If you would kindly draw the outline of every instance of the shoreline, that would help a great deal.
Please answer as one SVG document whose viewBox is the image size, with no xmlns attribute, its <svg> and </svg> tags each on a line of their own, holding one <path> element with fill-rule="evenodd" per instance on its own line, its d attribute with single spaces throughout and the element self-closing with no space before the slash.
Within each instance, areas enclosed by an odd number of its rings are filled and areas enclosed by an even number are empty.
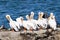
<svg viewBox="0 0 60 40">
<path fill-rule="evenodd" d="M 60 31 L 55 31 L 55 32 L 52 32 L 52 35 L 49 35 L 49 37 L 45 34 L 46 31 L 43 30 L 43 31 L 40 30 L 40 31 L 34 31 L 35 32 L 27 31 L 27 32 L 25 32 L 23 31 L 23 32 L 21 32 L 19 31 L 19 32 L 12 32 L 12 31 L 2 31 L 0 32 L 0 40 L 24 40 L 25 39 L 25 40 L 28 40 L 31 39 L 31 40 L 34 40 L 37 39 L 37 37 L 41 37 L 40 39 L 42 40 L 48 40 L 51 39 L 52 40 L 52 38 L 54 38 L 53 40 L 60 40 Z M 43 38 L 46 37 L 46 38 Z M 53 37 L 51 38 L 51 37 Z"/>
<path fill-rule="evenodd" d="M 52 39 L 55 40 L 60 40 L 60 30 L 59 31 L 55 31 L 51 32 L 51 33 L 46 31 L 46 28 L 45 30 L 41 29 L 43 30 L 33 31 L 19 31 L 17 32 L 4 29 L 0 29 L 0 40 L 29 40 L 29 39 L 33 40 L 37 39 L 36 40 L 38 39 L 38 36 L 40 40 L 52 40 Z M 59 28 L 60 29 L 60 25 Z M 44 37 L 45 37 L 45 38 L 44 39 Z M 53 39 L 53 38 L 54 38 L 55 39 Z"/>
</svg>

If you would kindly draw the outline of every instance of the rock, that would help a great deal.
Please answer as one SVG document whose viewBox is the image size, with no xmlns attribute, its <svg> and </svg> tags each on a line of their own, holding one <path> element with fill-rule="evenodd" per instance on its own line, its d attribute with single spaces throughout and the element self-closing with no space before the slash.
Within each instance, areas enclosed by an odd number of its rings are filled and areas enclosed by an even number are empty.
<svg viewBox="0 0 60 40">
<path fill-rule="evenodd" d="M 47 36 L 47 34 L 45 33 L 46 32 L 46 30 L 39 30 L 39 31 L 20 31 L 20 32 L 5 31 L 5 32 L 4 31 L 0 31 L 0 40 L 59 40 L 60 39 L 60 32 L 56 31 L 56 33 L 53 32 L 51 33 L 52 35 Z M 47 32 L 48 33 L 48 32 Z M 52 33 L 53 33 L 53 34 Z"/>
</svg>

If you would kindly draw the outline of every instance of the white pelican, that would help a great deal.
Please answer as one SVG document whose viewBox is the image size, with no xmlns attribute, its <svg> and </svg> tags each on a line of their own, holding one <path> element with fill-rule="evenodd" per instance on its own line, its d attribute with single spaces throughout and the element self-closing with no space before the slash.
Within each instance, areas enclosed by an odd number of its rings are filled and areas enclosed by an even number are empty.
<svg viewBox="0 0 60 40">
<path fill-rule="evenodd" d="M 20 17 L 15 20 L 18 22 L 18 23 L 20 27 L 19 27 L 20 29 L 23 25 L 23 17 Z"/>
<path fill-rule="evenodd" d="M 13 28 L 15 31 L 19 31 L 17 27 L 19 26 L 17 22 L 12 20 L 10 16 L 11 15 L 6 15 L 7 20 L 9 21 L 9 24 L 12 30 Z"/>
<path fill-rule="evenodd" d="M 30 15 L 26 15 L 26 17 L 27 21 L 23 21 L 23 24 L 26 29 L 27 27 L 27 30 L 31 30 L 30 29 L 32 30 L 35 29 L 33 23 L 32 24 L 29 16 Z"/>
<path fill-rule="evenodd" d="M 41 11 L 40 13 L 39 11 L 38 16 L 39 14 L 38 21 L 39 26 L 42 26 L 43 28 L 43 17 L 42 19 L 43 13 L 41 15 Z"/>
<path fill-rule="evenodd" d="M 41 28 L 47 28 L 47 19 L 44 19 L 43 17 L 44 13 L 43 12 L 39 12 L 38 15 L 39 15 L 38 22 L 39 25 L 43 27 Z"/>
<path fill-rule="evenodd" d="M 30 26 L 28 25 L 29 23 L 30 22 L 26 21 L 30 19 L 29 18 L 27 14 L 26 16 L 27 20 L 25 20 L 23 20 L 23 17 L 20 17 L 15 20 L 19 23 L 19 25 L 24 27 L 24 30 L 27 30 L 25 29 L 30 30 Z"/>
<path fill-rule="evenodd" d="M 49 19 L 48 17 L 48 22 L 49 26 L 55 30 L 56 30 L 56 24 L 57 26 L 55 18 L 56 17 L 52 14 L 54 13 L 51 13 Z"/>
<path fill-rule="evenodd" d="M 34 12 L 31 12 L 30 17 L 32 20 L 34 16 Z"/>
<path fill-rule="evenodd" d="M 36 29 L 38 27 L 37 24 L 38 24 L 37 20 L 34 19 L 34 12 L 31 12 L 30 19 L 31 19 L 31 23 L 33 23 Z"/>
</svg>

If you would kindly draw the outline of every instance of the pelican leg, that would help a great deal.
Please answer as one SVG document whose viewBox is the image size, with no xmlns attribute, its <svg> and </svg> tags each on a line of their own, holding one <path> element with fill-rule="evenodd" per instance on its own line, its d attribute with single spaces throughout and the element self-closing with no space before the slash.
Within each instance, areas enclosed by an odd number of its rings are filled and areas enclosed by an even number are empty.
<svg viewBox="0 0 60 40">
<path fill-rule="evenodd" d="M 42 26 L 40 26 L 40 30 L 43 29 Z"/>
<path fill-rule="evenodd" d="M 11 31 L 14 32 L 14 28 L 12 28 Z"/>
<path fill-rule="evenodd" d="M 30 31 L 33 31 L 33 29 L 34 28 L 30 27 Z"/>
<path fill-rule="evenodd" d="M 24 29 L 22 30 L 26 31 L 28 30 L 24 27 Z"/>
<path fill-rule="evenodd" d="M 21 31 L 25 28 L 22 26 L 21 26 L 20 27 L 19 31 Z"/>
</svg>

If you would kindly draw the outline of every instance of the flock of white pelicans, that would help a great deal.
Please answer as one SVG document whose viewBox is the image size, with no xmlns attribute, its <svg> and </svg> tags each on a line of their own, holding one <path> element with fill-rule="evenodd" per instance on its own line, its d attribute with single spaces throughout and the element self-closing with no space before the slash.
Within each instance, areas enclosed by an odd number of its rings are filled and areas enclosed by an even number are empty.
<svg viewBox="0 0 60 40">
<path fill-rule="evenodd" d="M 32 13 L 30 15 L 26 15 L 26 19 L 28 20 L 24 20 L 24 19 L 21 15 L 18 19 L 17 17 L 15 22 L 13 19 L 9 16 L 11 15 L 6 15 L 6 18 L 9 22 L 9 24 L 11 28 L 11 30 L 19 31 L 20 30 L 23 28 L 24 31 L 28 30 L 31 31 L 36 30 L 45 29 L 49 27 L 54 30 L 56 30 L 57 26 L 56 28 L 57 23 L 56 25 L 55 15 L 54 17 L 53 13 L 50 13 L 50 16 L 47 18 L 43 18 L 44 13 L 43 12 L 39 12 L 38 15 L 38 19 L 36 21 L 34 18 L 34 12 L 30 12 Z M 48 27 L 48 25 L 49 25 L 49 26 Z"/>
</svg>

